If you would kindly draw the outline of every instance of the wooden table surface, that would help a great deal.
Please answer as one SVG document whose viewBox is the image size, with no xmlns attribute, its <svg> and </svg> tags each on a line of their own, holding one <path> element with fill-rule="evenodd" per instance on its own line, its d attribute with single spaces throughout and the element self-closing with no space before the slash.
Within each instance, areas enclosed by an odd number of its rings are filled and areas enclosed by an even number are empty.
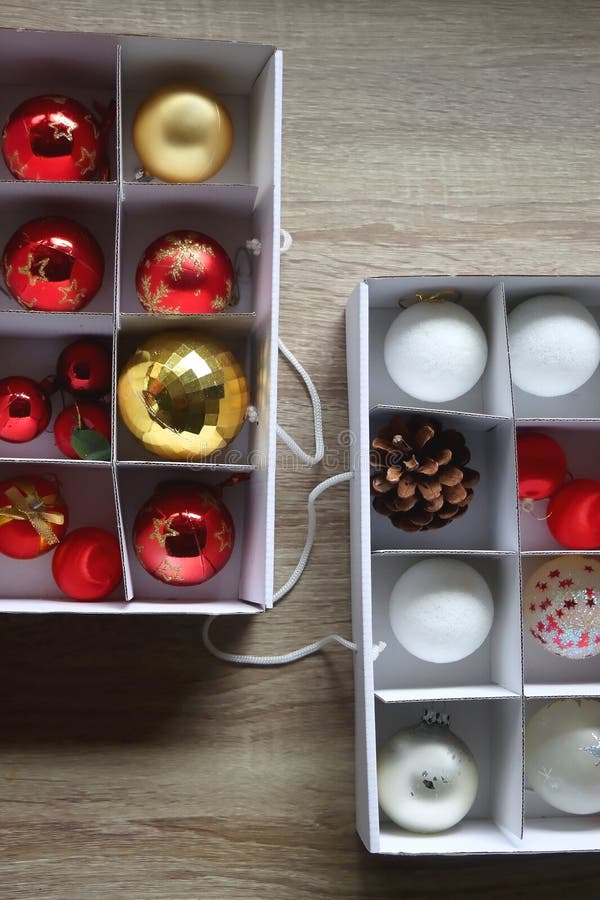
<svg viewBox="0 0 600 900">
<path fill-rule="evenodd" d="M 277 585 L 289 575 L 304 541 L 306 492 L 327 474 L 344 470 L 347 417 L 343 313 L 354 283 L 368 274 L 453 273 L 597 273 L 599 269 L 600 193 L 598 126 L 600 75 L 600 18 L 595 0 L 435 0 L 250 0 L 219 4 L 208 0 L 5 2 L 0 15 L 2 26 L 133 32 L 270 42 L 285 50 L 283 220 L 295 243 L 282 262 L 281 334 L 313 374 L 324 404 L 327 463 L 307 472 L 282 467 L 278 478 Z M 335 647 L 291 667 L 258 670 L 230 667 L 209 657 L 201 647 L 201 619 L 169 617 L 3 616 L 0 623 L 0 898 L 90 898 L 296 900 L 303 898 L 466 898 L 564 898 L 593 894 L 600 865 L 595 855 L 522 858 L 392 859 L 369 857 L 354 832 L 352 654 Z M 319 542 L 299 587 L 268 616 L 219 623 L 214 637 L 235 649 L 264 653 L 282 652 L 335 630 L 350 634 L 347 486 L 336 487 L 319 501 Z M 309 446 L 311 417 L 297 381 L 284 363 L 280 368 L 280 421 Z"/>
</svg>

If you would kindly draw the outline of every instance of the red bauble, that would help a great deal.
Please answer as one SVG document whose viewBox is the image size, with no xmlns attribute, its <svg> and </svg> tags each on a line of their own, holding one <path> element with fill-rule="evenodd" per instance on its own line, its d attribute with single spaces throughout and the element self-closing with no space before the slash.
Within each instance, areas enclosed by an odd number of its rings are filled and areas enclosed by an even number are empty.
<svg viewBox="0 0 600 900">
<path fill-rule="evenodd" d="M 159 485 L 154 494 L 139 512 L 133 528 L 133 542 L 138 560 L 151 575 L 164 582 L 175 585 L 197 585 L 216 575 L 226 564 L 232 554 L 235 537 L 234 523 L 228 510 L 211 487 L 193 482 L 172 482 Z"/>
<path fill-rule="evenodd" d="M 147 247 L 138 265 L 136 276 L 136 287 L 139 300 L 147 312 L 158 314 L 193 314 L 218 313 L 233 303 L 233 291 L 234 273 L 232 264 L 225 250 L 210 236 L 195 231 L 181 230 L 163 235 Z"/>
<path fill-rule="evenodd" d="M 600 481 L 588 479 L 575 479 L 558 490 L 549 502 L 547 524 L 556 541 L 564 547 L 573 550 L 590 550 L 600 548 Z"/>
<path fill-rule="evenodd" d="M 100 177 L 107 178 L 104 141 L 100 129 L 89 110 L 77 101 L 63 96 L 46 95 L 30 98 L 18 106 L 10 115 L 4 127 L 2 138 L 2 151 L 7 166 L 14 177 L 18 179 L 57 181 L 87 181 Z"/>
<path fill-rule="evenodd" d="M 38 383 L 29 378 L 20 376 L 10 376 L 0 380 L 0 439 L 10 442 L 17 443 L 27 442 L 35 438 L 47 428 L 51 415 L 51 405 L 48 396 Z"/>
<path fill-rule="evenodd" d="M 520 499 L 542 500 L 551 497 L 563 483 L 567 474 L 567 461 L 563 450 L 555 440 L 548 436 L 538 432 L 522 431 L 517 434 L 517 452 L 519 495 Z"/>
<path fill-rule="evenodd" d="M 110 353 L 103 343 L 98 340 L 84 338 L 71 343 L 62 351 L 57 364 L 57 384 L 64 389 L 77 395 L 100 396 L 106 394 L 110 390 L 112 369 L 112 362 Z"/>
<path fill-rule="evenodd" d="M 66 532 L 68 524 L 68 511 L 66 505 L 59 492 L 57 484 L 54 480 L 36 475 L 24 475 L 0 483 L 0 553 L 16 559 L 30 559 L 35 558 L 53 549 L 60 541 Z"/>
<path fill-rule="evenodd" d="M 19 304 L 29 310 L 57 312 L 69 312 L 79 310 L 88 304 L 100 289 L 104 272 L 104 260 L 101 248 L 87 228 L 69 219 L 51 216 L 34 219 L 19 228 L 13 235 L 4 249 L 2 263 L 4 280 L 10 293 Z"/>
<path fill-rule="evenodd" d="M 119 542 L 111 533 L 96 527 L 83 527 L 70 532 L 52 557 L 52 574 L 59 589 L 69 598 L 80 601 L 98 601 L 109 595 L 122 581 L 122 566 Z"/>
<path fill-rule="evenodd" d="M 110 459 L 111 420 L 108 409 L 100 403 L 84 400 L 66 408 L 57 417 L 54 424 L 54 433 L 55 443 L 64 455 L 73 459 Z"/>
</svg>

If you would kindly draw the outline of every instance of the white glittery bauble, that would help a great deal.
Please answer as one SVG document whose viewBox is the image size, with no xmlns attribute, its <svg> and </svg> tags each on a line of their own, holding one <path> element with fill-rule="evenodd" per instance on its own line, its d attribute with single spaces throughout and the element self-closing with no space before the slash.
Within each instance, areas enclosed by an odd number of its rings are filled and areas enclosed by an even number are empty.
<svg viewBox="0 0 600 900">
<path fill-rule="evenodd" d="M 600 813 L 600 701 L 593 699 L 561 699 L 547 704 L 532 716 L 526 728 L 526 776 L 529 784 L 544 800 L 557 809 L 570 813 L 587 814 Z"/>
<path fill-rule="evenodd" d="M 560 295 L 539 295 L 520 303 L 508 316 L 511 370 L 514 383 L 524 391 L 537 396 L 556 397 L 571 393 L 587 382 L 595 372 L 600 362 L 600 330 L 594 318 L 584 305 L 571 297 Z"/>
<path fill-rule="evenodd" d="M 473 388 L 482 376 L 487 362 L 488 348 L 485 333 L 476 318 L 467 310 L 452 302 L 419 302 L 402 311 L 389 328 L 384 343 L 384 362 L 390 377 L 401 389 L 414 398 L 429 402 L 447 402 L 463 395 Z"/>
<path fill-rule="evenodd" d="M 560 656 L 575 659 L 581 659 L 597 655 L 600 651 L 600 558 L 566 555 L 544 561 L 529 578 L 523 596 L 524 622 L 532 637 L 545 649 Z"/>
<path fill-rule="evenodd" d="M 431 833 L 445 830 L 459 823 L 469 811 L 476 797 L 478 788 L 478 770 L 471 751 L 447 726 L 422 724 L 402 731 L 392 737 L 378 753 L 378 794 L 380 807 L 397 825 L 414 832 Z"/>
<path fill-rule="evenodd" d="M 389 611 L 392 630 L 400 644 L 416 657 L 433 663 L 449 663 L 465 658 L 478 649 L 488 636 L 493 621 L 494 609 L 492 595 L 485 579 L 471 566 L 460 560 L 445 558 L 425 559 L 413 565 L 398 579 L 391 593 Z"/>
</svg>

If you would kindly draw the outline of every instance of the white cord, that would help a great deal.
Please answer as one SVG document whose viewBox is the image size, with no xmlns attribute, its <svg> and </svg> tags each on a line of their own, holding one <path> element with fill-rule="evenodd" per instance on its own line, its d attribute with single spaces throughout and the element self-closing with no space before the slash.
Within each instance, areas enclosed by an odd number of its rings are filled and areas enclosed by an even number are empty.
<svg viewBox="0 0 600 900">
<path fill-rule="evenodd" d="M 296 370 L 302 379 L 310 396 L 313 409 L 315 440 L 315 454 L 311 455 L 305 452 L 297 443 L 281 426 L 277 425 L 276 430 L 278 436 L 292 451 L 299 459 L 307 465 L 314 465 L 322 460 L 324 453 L 324 445 L 322 415 L 320 398 L 309 375 L 280 338 L 278 344 L 280 353 L 285 357 Z"/>
<path fill-rule="evenodd" d="M 286 229 L 282 228 L 280 230 L 281 238 L 280 253 L 283 254 L 289 251 L 293 243 L 293 239 L 290 233 Z"/>
</svg>

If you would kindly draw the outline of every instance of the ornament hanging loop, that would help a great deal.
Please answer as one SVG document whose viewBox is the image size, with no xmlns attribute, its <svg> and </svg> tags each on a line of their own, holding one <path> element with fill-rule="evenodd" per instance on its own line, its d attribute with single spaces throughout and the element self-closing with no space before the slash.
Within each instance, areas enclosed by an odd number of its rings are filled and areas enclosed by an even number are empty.
<svg viewBox="0 0 600 900">
<path fill-rule="evenodd" d="M 453 289 L 442 289 L 438 291 L 430 294 L 420 291 L 407 298 L 402 298 L 398 300 L 398 304 L 401 308 L 405 309 L 417 303 L 431 303 L 458 302 L 462 297 L 461 291 Z"/>
<path fill-rule="evenodd" d="M 545 521 L 549 519 L 551 514 L 549 513 L 544 516 L 537 516 L 534 511 L 535 500 L 528 498 L 524 498 L 520 504 L 521 509 L 525 512 L 530 515 L 536 520 L 541 522 Z"/>
<path fill-rule="evenodd" d="M 442 712 L 431 709 L 425 709 L 421 719 L 422 723 L 428 725 L 435 725 L 449 727 L 450 721 L 450 714 L 446 712 Z"/>
</svg>

